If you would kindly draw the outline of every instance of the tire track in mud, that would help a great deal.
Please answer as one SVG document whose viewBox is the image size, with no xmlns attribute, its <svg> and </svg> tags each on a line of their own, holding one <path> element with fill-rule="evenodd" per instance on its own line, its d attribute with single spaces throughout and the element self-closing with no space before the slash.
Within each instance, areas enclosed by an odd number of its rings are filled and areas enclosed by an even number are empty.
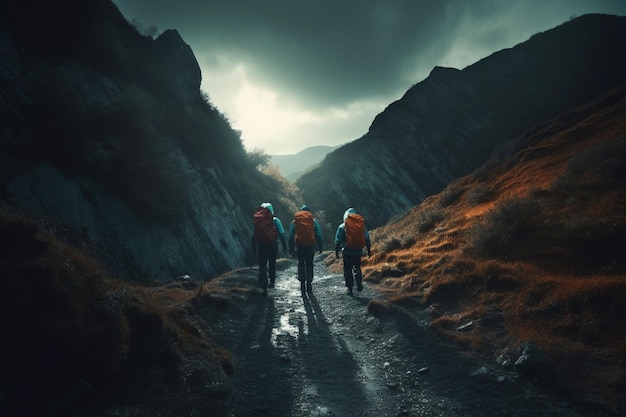
<svg viewBox="0 0 626 417">
<path fill-rule="evenodd" d="M 346 295 L 342 276 L 330 273 L 323 263 L 328 254 L 317 255 L 312 293 L 302 295 L 296 276 L 296 261 L 281 259 L 275 287 L 265 296 L 255 292 L 241 297 L 220 320 L 219 329 L 214 334 L 219 342 L 234 355 L 235 371 L 232 380 L 231 417 L 271 416 L 276 417 L 335 416 L 339 417 L 454 416 L 530 416 L 605 417 L 601 411 L 581 408 L 511 372 L 495 366 L 495 362 L 463 354 L 428 329 L 429 317 L 424 313 L 408 313 L 398 309 L 378 317 L 368 314 L 367 305 L 372 298 L 379 298 L 378 294 L 366 285 L 364 291 L 353 296 Z M 256 281 L 256 267 L 242 272 L 253 287 Z"/>
</svg>

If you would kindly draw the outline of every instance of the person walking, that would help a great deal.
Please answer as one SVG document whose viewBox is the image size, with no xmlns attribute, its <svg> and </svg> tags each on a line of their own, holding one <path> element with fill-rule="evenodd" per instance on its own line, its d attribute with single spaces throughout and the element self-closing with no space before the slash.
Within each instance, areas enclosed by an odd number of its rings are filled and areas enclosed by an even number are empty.
<svg viewBox="0 0 626 417">
<path fill-rule="evenodd" d="M 273 288 L 275 284 L 276 274 L 276 259 L 278 255 L 278 244 L 280 240 L 283 251 L 286 251 L 286 245 L 285 232 L 282 223 L 278 217 L 274 216 L 274 209 L 271 203 L 267 202 L 261 204 L 254 214 L 253 219 L 252 251 L 258 255 L 258 285 L 261 289 L 263 294 L 267 294 L 267 288 Z"/>
<path fill-rule="evenodd" d="M 302 292 L 306 291 L 308 292 L 312 291 L 313 269 L 313 259 L 316 245 L 321 255 L 323 246 L 323 239 L 320 225 L 313 215 L 310 209 L 307 205 L 303 205 L 298 212 L 294 213 L 294 219 L 290 226 L 288 241 L 290 255 L 293 255 L 294 245 L 296 250 L 298 259 L 298 278 Z"/>
<path fill-rule="evenodd" d="M 365 248 L 368 258 L 371 254 L 371 243 L 369 234 L 365 228 L 364 218 L 356 212 L 355 208 L 348 208 L 343 215 L 343 222 L 337 228 L 335 239 L 335 254 L 337 259 L 339 259 L 341 250 L 343 257 L 343 267 L 345 283 L 348 295 L 353 295 L 353 288 L 355 281 L 359 292 L 363 290 L 361 264 L 361 258 L 363 254 L 363 248 Z"/>
</svg>

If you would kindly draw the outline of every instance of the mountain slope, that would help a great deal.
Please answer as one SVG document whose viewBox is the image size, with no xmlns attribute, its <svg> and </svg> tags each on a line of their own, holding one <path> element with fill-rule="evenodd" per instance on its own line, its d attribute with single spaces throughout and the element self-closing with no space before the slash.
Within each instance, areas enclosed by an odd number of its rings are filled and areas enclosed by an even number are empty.
<svg viewBox="0 0 626 417">
<path fill-rule="evenodd" d="M 330 152 L 337 148 L 337 146 L 311 146 L 295 154 L 287 155 L 271 155 L 271 163 L 277 165 L 281 173 L 287 180 L 292 181 L 296 179 L 303 173 L 317 165 Z"/>
<path fill-rule="evenodd" d="M 475 172 L 452 183 L 442 192 L 427 199 L 403 218 L 373 231 L 374 254 L 365 265 L 367 281 L 386 293 L 390 300 L 410 308 L 429 309 L 433 327 L 461 346 L 483 353 L 494 360 L 493 366 L 511 367 L 528 341 L 538 346 L 531 364 L 515 366 L 519 370 L 593 405 L 607 406 L 621 415 L 626 411 L 623 388 L 626 383 L 626 370 L 623 359 L 626 352 L 626 329 L 623 319 L 626 296 L 626 265 L 623 255 L 626 237 L 626 84 L 604 97 L 528 131 L 497 157 Z"/>
<path fill-rule="evenodd" d="M 239 135 L 200 90 L 201 72 L 192 51 L 175 30 L 166 30 L 156 40 L 138 34 L 110 0 L 78 1 L 2 1 L 0 12 L 0 182 L 3 209 L 62 224 L 73 230 L 73 243 L 91 247 L 112 275 L 134 280 L 168 280 L 186 273 L 201 281 L 252 261 L 250 245 L 252 211 L 262 201 L 271 200 L 278 213 L 292 213 L 296 209 L 280 182 L 258 172 L 248 160 Z"/>
<path fill-rule="evenodd" d="M 339 221 L 345 208 L 352 206 L 365 215 L 369 227 L 380 226 L 392 217 L 407 210 L 428 196 L 438 192 L 454 179 L 466 174 L 486 161 L 493 149 L 539 123 L 584 103 L 626 80 L 626 18 L 606 15 L 586 15 L 534 36 L 529 40 L 512 48 L 498 52 L 462 70 L 436 67 L 426 79 L 413 87 L 399 100 L 389 105 L 373 122 L 367 134 L 329 154 L 319 167 L 303 175 L 297 183 L 306 201 L 326 211 L 332 219 Z"/>
</svg>

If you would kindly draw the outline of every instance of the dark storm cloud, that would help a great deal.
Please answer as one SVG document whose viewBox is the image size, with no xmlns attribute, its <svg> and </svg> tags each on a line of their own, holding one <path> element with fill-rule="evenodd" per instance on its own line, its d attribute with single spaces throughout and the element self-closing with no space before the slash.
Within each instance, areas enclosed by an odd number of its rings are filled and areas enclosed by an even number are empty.
<svg viewBox="0 0 626 417">
<path fill-rule="evenodd" d="M 128 19 L 137 19 L 144 27 L 157 26 L 160 31 L 175 27 L 192 48 L 203 71 L 203 86 L 212 97 L 238 94 L 226 85 L 227 74 L 239 67 L 245 68 L 245 82 L 280 94 L 280 104 L 313 113 L 375 103 L 381 112 L 385 105 L 397 99 L 414 84 L 423 80 L 435 65 L 463 68 L 492 53 L 524 41 L 534 34 L 562 24 L 573 17 L 588 13 L 605 13 L 626 15 L 626 0 L 321 0 L 315 1 L 275 0 L 113 0 Z M 364 133 L 368 127 L 363 125 L 359 132 Z"/>
<path fill-rule="evenodd" d="M 394 0 L 305 1 L 285 0 L 260 1 L 256 0 L 225 1 L 195 0 L 115 0 L 128 18 L 136 17 L 146 26 L 156 25 L 160 29 L 177 28 L 198 56 L 206 58 L 208 65 L 212 55 L 226 52 L 247 64 L 251 79 L 293 91 L 320 105 L 342 105 L 364 96 L 378 97 L 403 91 L 423 78 L 434 65 L 441 65 L 457 40 L 465 38 L 475 41 L 465 52 L 469 60 L 475 58 L 475 51 L 489 53 L 510 45 L 506 41 L 520 42 L 537 31 L 547 29 L 566 20 L 573 15 L 595 10 L 626 10 L 625 1 L 580 1 L 572 0 L 552 1 L 450 0 L 446 1 Z"/>
<path fill-rule="evenodd" d="M 306 91 L 307 97 L 324 104 L 332 103 L 339 104 L 364 94 L 378 95 L 387 93 L 389 89 L 398 90 L 415 81 L 415 55 L 430 48 L 431 36 L 438 36 L 440 43 L 445 41 L 440 23 L 445 19 L 446 2 L 384 1 L 328 1 L 324 2 L 274 1 L 244 1 L 220 2 L 185 0 L 175 2 L 162 0 L 147 2 L 145 8 L 134 0 L 119 0 L 119 4 L 129 17 L 137 15 L 145 26 L 156 25 L 161 29 L 177 27 L 198 56 L 217 54 L 226 51 L 251 67 L 250 76 L 295 91 Z"/>
</svg>

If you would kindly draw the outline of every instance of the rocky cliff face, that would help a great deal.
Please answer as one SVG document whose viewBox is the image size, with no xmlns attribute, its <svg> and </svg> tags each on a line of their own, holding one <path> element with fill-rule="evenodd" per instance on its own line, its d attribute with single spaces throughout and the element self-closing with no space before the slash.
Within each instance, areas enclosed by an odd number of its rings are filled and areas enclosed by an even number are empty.
<svg viewBox="0 0 626 417">
<path fill-rule="evenodd" d="M 88 178 L 74 179 L 66 177 L 55 167 L 47 163 L 40 163 L 26 168 L 6 185 L 5 191 L 20 202 L 22 209 L 33 216 L 58 220 L 83 233 L 98 249 L 96 256 L 104 261 L 110 273 L 117 277 L 134 280 L 152 279 L 166 281 L 187 274 L 196 279 L 207 279 L 219 273 L 239 267 L 245 263 L 249 252 L 249 222 L 243 221 L 250 217 L 233 198 L 212 173 L 203 176 L 192 168 L 185 179 L 191 183 L 190 195 L 191 201 L 189 211 L 173 224 L 161 224 L 146 221 L 142 212 L 131 208 L 125 201 L 115 194 L 104 192 Z"/>
<path fill-rule="evenodd" d="M 155 40 L 155 44 L 161 66 L 173 81 L 174 86 L 184 100 L 191 100 L 197 96 L 199 91 L 202 78 L 200 68 L 194 55 L 189 45 L 187 45 L 176 30 L 171 29 L 165 31 Z"/>
<path fill-rule="evenodd" d="M 626 81 L 626 18 L 606 15 L 587 15 L 535 36 L 526 42 L 494 54 L 462 70 L 436 67 L 423 82 L 414 86 L 399 100 L 391 104 L 376 117 L 366 135 L 328 155 L 320 167 L 304 175 L 297 182 L 307 202 L 328 212 L 331 221 L 339 221 L 344 210 L 351 205 L 365 215 L 369 227 L 379 226 L 422 201 L 426 197 L 440 191 L 453 180 L 472 171 L 484 163 L 495 148 L 506 143 L 538 123 L 584 103 Z"/>
<path fill-rule="evenodd" d="M 3 2 L 0 17 L 0 209 L 64 224 L 81 236 L 114 275 L 131 280 L 153 279 L 168 280 L 187 273 L 194 279 L 206 279 L 250 262 L 251 214 L 256 204 L 272 198 L 279 213 L 294 210 L 279 193 L 277 185 L 248 165 L 239 136 L 200 92 L 201 71 L 190 48 L 173 29 L 165 32 L 155 40 L 138 34 L 109 0 L 51 2 L 39 0 Z M 64 24 L 60 30 L 51 30 L 52 22 Z"/>
</svg>

